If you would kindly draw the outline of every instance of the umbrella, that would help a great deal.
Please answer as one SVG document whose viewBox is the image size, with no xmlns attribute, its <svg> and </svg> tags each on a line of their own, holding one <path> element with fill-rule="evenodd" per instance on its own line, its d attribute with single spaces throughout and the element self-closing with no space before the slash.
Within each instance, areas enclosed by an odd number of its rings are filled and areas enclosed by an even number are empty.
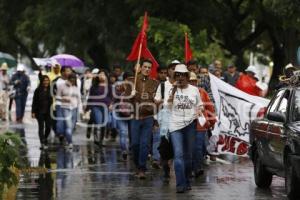
<svg viewBox="0 0 300 200">
<path fill-rule="evenodd" d="M 7 53 L 0 52 L 0 65 L 1 67 L 2 63 L 6 62 L 8 66 L 9 67 L 13 67 L 17 66 L 17 62 L 15 58 L 11 55 Z"/>
<path fill-rule="evenodd" d="M 66 54 L 60 54 L 56 55 L 52 57 L 50 57 L 56 59 L 57 62 L 60 63 L 61 66 L 65 66 L 78 67 L 83 67 L 84 65 L 82 61 L 78 58 L 72 55 Z"/>
</svg>

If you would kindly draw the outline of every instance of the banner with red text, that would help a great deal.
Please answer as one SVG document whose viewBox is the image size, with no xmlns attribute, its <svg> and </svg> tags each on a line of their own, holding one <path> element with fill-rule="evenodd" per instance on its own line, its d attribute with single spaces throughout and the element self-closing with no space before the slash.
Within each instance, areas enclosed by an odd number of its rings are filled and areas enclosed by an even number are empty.
<svg viewBox="0 0 300 200">
<path fill-rule="evenodd" d="M 211 87 L 216 107 L 217 112 L 218 120 L 213 131 L 213 135 L 219 136 L 217 144 L 217 149 L 219 153 L 226 153 L 238 155 L 242 156 L 246 156 L 248 151 L 249 143 L 249 129 L 251 121 L 258 117 L 262 110 L 268 106 L 269 100 L 264 98 L 259 97 L 250 95 L 232 86 L 221 80 L 215 76 L 210 74 Z"/>
</svg>

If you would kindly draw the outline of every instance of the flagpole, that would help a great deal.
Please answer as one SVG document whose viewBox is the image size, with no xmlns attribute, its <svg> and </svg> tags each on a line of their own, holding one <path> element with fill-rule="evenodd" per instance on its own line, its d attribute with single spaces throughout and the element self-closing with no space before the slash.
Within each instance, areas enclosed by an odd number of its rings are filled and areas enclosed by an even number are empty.
<svg viewBox="0 0 300 200">
<path fill-rule="evenodd" d="M 142 46 L 142 42 L 141 42 L 139 46 L 139 49 L 137 62 L 135 68 L 136 66 L 135 71 L 135 75 L 134 86 L 133 90 L 135 91 L 136 90 L 136 86 L 137 80 L 138 70 L 140 66 L 139 66 L 141 55 Z M 143 35 L 141 40 L 142 41 L 143 41 Z"/>
</svg>

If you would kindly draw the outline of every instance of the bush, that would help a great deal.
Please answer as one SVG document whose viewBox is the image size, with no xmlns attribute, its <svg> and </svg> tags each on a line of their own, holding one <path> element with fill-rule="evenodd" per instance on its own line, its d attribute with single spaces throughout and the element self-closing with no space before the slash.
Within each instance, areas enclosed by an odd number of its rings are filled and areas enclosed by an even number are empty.
<svg viewBox="0 0 300 200">
<path fill-rule="evenodd" d="M 6 187 L 8 188 L 14 185 L 18 185 L 18 176 L 15 169 L 20 167 L 20 147 L 22 143 L 19 135 L 14 133 L 8 132 L 0 134 L 0 197 L 2 197 L 3 192 Z"/>
</svg>

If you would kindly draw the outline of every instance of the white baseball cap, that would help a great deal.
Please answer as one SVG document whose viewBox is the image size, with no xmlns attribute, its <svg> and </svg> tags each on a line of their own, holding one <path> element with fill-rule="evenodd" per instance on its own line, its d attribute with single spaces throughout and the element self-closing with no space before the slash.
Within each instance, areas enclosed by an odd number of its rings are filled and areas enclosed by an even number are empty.
<svg viewBox="0 0 300 200">
<path fill-rule="evenodd" d="M 182 64 L 178 64 L 177 66 L 176 64 L 175 71 L 173 72 L 187 73 L 189 72 L 186 65 Z"/>
<path fill-rule="evenodd" d="M 23 64 L 18 64 L 17 67 L 17 71 L 24 71 L 25 69 L 25 65 Z"/>
<path fill-rule="evenodd" d="M 98 74 L 99 73 L 99 69 L 98 68 L 94 68 L 91 73 L 94 74 Z"/>
<path fill-rule="evenodd" d="M 255 74 L 256 74 L 256 70 L 255 66 L 251 65 L 249 66 L 248 67 L 245 71 L 247 72 L 251 72 Z"/>
</svg>

